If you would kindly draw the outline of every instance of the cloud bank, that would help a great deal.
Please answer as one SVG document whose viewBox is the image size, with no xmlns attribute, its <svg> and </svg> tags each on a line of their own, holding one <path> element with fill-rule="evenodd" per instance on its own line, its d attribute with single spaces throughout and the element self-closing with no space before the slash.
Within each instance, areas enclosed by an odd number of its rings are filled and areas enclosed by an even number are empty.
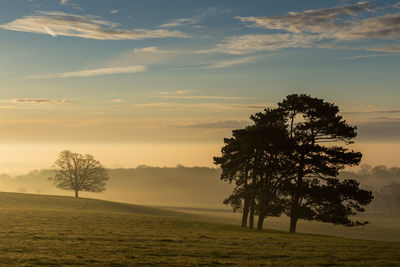
<svg viewBox="0 0 400 267">
<path fill-rule="evenodd" d="M 391 140 L 400 141 L 400 118 L 395 118 L 391 119 L 387 118 L 380 121 L 375 121 L 360 123 L 358 126 L 358 134 L 359 138 L 369 140 Z"/>
<path fill-rule="evenodd" d="M 373 40 L 378 39 L 387 42 L 377 46 L 363 46 L 357 45 L 358 49 L 383 52 L 396 52 L 400 51 L 400 13 L 394 7 L 378 6 L 374 6 L 368 2 L 359 2 L 356 4 L 339 6 L 330 8 L 320 9 L 306 10 L 302 12 L 290 12 L 283 16 L 245 17 L 234 17 L 249 27 L 266 29 L 267 33 L 259 34 L 233 36 L 227 39 L 223 42 L 212 49 L 199 51 L 203 53 L 210 53 L 215 52 L 233 54 L 247 54 L 262 51 L 271 51 L 286 48 L 307 48 L 311 47 L 324 48 L 337 48 L 354 49 L 350 42 L 362 40 Z"/>
<path fill-rule="evenodd" d="M 323 9 L 309 10 L 301 12 L 290 12 L 286 15 L 282 16 L 260 17 L 235 17 L 243 22 L 247 22 L 254 23 L 250 26 L 261 27 L 272 30 L 282 30 L 294 33 L 300 33 L 307 32 L 332 35 L 332 33 L 347 31 L 352 22 L 343 18 L 344 17 L 352 17 L 363 12 L 370 11 L 370 4 L 367 2 L 360 2 L 355 5 L 349 5 Z"/>
</svg>

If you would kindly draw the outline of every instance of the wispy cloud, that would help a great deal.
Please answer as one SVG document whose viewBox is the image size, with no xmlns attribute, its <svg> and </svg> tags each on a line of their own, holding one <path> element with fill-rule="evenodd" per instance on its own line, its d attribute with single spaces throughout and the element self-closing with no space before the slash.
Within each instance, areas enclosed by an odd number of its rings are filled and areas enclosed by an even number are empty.
<svg viewBox="0 0 400 267">
<path fill-rule="evenodd" d="M 176 19 L 161 25 L 160 27 L 165 28 L 174 27 L 178 27 L 192 25 L 196 24 L 209 17 L 212 17 L 230 12 L 227 10 L 222 10 L 215 7 L 210 7 L 204 11 L 200 14 L 190 17 Z M 196 27 L 200 26 L 201 27 L 200 25 L 196 25 Z"/>
<path fill-rule="evenodd" d="M 63 104 L 70 103 L 70 100 L 66 99 L 55 99 L 37 98 L 24 98 L 20 99 L 14 99 L 9 102 L 16 103 L 22 103 L 39 104 Z"/>
<path fill-rule="evenodd" d="M 110 65 L 117 66 L 135 64 L 139 64 L 148 65 L 165 62 L 171 63 L 173 61 L 179 58 L 187 58 L 187 56 L 195 53 L 191 51 L 179 50 L 175 50 L 161 49 L 155 46 L 150 46 L 148 47 L 136 48 L 121 54 L 119 56 L 112 58 L 109 62 Z"/>
<path fill-rule="evenodd" d="M 396 53 L 400 52 L 400 41 L 399 44 L 395 45 L 382 45 L 366 47 L 365 49 L 371 51 L 379 52 Z"/>
<path fill-rule="evenodd" d="M 359 55 L 343 58 L 337 60 L 352 60 L 361 59 L 372 58 L 381 57 L 396 56 L 400 56 L 400 54 L 372 54 L 368 55 Z"/>
<path fill-rule="evenodd" d="M 189 103 L 167 102 L 156 102 L 152 103 L 133 104 L 132 107 L 151 108 L 157 108 L 180 109 L 200 109 L 223 110 L 236 110 L 240 109 L 249 110 L 257 110 L 266 108 L 271 106 L 271 104 L 243 104 L 221 103 Z"/>
<path fill-rule="evenodd" d="M 227 96 L 197 95 L 193 95 L 193 94 L 198 92 L 199 91 L 191 90 L 178 90 L 174 92 L 158 92 L 156 96 L 155 95 L 156 98 L 171 99 L 193 100 L 239 100 L 254 99 L 251 97 L 243 97 L 231 96 Z"/>
<path fill-rule="evenodd" d="M 70 6 L 71 7 L 78 10 L 82 10 L 82 8 L 80 8 L 78 4 L 74 3 L 71 3 L 70 0 L 60 0 L 60 5 L 66 6 Z"/>
<path fill-rule="evenodd" d="M 175 94 L 180 95 L 185 95 L 193 93 L 194 93 L 198 92 L 194 90 L 177 90 L 175 93 Z"/>
<path fill-rule="evenodd" d="M 109 14 L 114 14 L 119 13 L 119 10 L 113 10 L 109 11 Z"/>
<path fill-rule="evenodd" d="M 226 121 L 206 122 L 201 122 L 192 124 L 188 124 L 180 127 L 185 128 L 213 128 L 211 129 L 226 128 L 230 129 L 237 128 L 243 128 L 251 124 L 251 122 L 250 121 L 232 120 L 224 120 Z"/>
<path fill-rule="evenodd" d="M 321 39 L 317 36 L 310 36 L 302 34 L 254 34 L 250 35 L 233 36 L 229 38 L 224 42 L 211 49 L 198 51 L 198 53 L 213 53 L 215 52 L 239 55 L 247 54 L 262 51 L 272 51 L 284 48 L 293 47 L 300 47 L 304 48 L 308 47 L 312 47 L 312 43 Z"/>
<path fill-rule="evenodd" d="M 189 57 L 196 57 L 198 58 L 200 54 L 205 53 L 210 53 L 210 51 L 171 50 L 165 49 L 161 49 L 155 46 L 149 46 L 151 47 L 136 48 L 117 57 L 113 59 L 110 63 L 114 65 L 121 65 L 128 64 L 134 62 L 137 64 L 143 64 L 147 65 L 156 63 L 167 62 L 170 64 L 174 61 L 179 58 L 184 58 L 184 60 L 188 60 Z M 172 68 L 174 70 L 201 69 L 209 69 L 226 68 L 244 64 L 248 64 L 260 59 L 260 57 L 256 57 L 242 57 L 217 61 L 212 61 L 209 63 Z M 221 44 L 220 51 L 225 49 Z M 236 54 L 233 51 L 232 54 Z"/>
<path fill-rule="evenodd" d="M 175 68 L 179 70 L 196 69 L 212 69 L 227 68 L 239 65 L 248 64 L 260 59 L 262 57 L 243 57 L 239 58 L 226 60 L 223 60 L 208 64 L 197 65 L 193 66 L 177 68 Z M 204 51 L 200 52 L 197 53 L 208 53 Z"/>
<path fill-rule="evenodd" d="M 368 115 L 375 114 L 400 114 L 400 109 L 391 109 L 389 110 L 373 110 L 355 111 L 344 111 L 343 114 L 350 114 L 354 115 L 359 114 L 370 114 Z"/>
<path fill-rule="evenodd" d="M 50 29 L 46 26 L 43 26 L 43 27 L 48 34 L 54 37 L 56 37 L 56 34 Z"/>
<path fill-rule="evenodd" d="M 195 17 L 191 18 L 185 18 L 177 19 L 161 25 L 160 27 L 164 28 L 171 27 L 177 27 L 185 25 L 191 25 L 199 22 L 200 20 L 199 18 Z"/>
<path fill-rule="evenodd" d="M 146 67 L 140 65 L 138 66 L 117 67 L 111 68 L 103 68 L 84 70 L 69 72 L 57 73 L 53 74 L 37 75 L 28 76 L 24 79 L 49 79 L 64 78 L 85 77 L 102 76 L 107 75 L 120 74 L 124 74 L 142 72 L 146 71 Z"/>
<path fill-rule="evenodd" d="M 203 100 L 207 99 L 212 100 L 238 100 L 253 99 L 249 97 L 244 97 L 226 96 L 214 96 L 196 95 L 160 95 L 162 96 L 157 96 L 157 98 L 172 99 L 194 99 Z"/>
<path fill-rule="evenodd" d="M 122 99 L 118 98 L 114 99 L 113 99 L 109 102 L 114 103 L 119 103 L 123 102 Z"/>
<path fill-rule="evenodd" d="M 176 50 L 172 50 L 160 49 L 159 47 L 153 46 L 148 47 L 136 48 L 131 51 L 131 53 L 146 54 L 181 54 L 194 53 L 191 51 Z"/>
<path fill-rule="evenodd" d="M 196 93 L 199 91 L 196 90 L 178 90 L 176 91 L 171 93 L 171 92 L 164 91 L 156 93 L 159 95 L 176 95 L 180 96 L 185 95 Z"/>
<path fill-rule="evenodd" d="M 39 12 L 39 15 L 27 16 L 8 23 L 0 25 L 0 28 L 16 31 L 44 34 L 49 34 L 53 36 L 67 36 L 103 40 L 137 40 L 151 38 L 165 38 L 169 37 L 186 38 L 189 36 L 188 35 L 179 31 L 172 31 L 161 29 L 152 30 L 146 29 L 139 29 L 129 30 L 116 28 L 120 25 L 119 24 L 103 20 L 96 16 L 84 16 L 59 12 Z"/>
<path fill-rule="evenodd" d="M 231 60 L 227 60 L 219 61 L 208 66 L 206 66 L 207 69 L 224 68 L 230 67 L 238 65 L 247 64 L 251 63 L 260 58 L 258 57 L 241 57 L 243 58 L 239 58 Z"/>
</svg>

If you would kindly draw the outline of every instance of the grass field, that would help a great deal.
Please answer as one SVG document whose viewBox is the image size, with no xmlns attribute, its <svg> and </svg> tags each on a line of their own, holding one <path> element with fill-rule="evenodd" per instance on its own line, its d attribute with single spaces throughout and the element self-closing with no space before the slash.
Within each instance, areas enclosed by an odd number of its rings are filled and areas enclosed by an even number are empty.
<svg viewBox="0 0 400 267">
<path fill-rule="evenodd" d="M 373 240 L 400 242 L 400 215 L 390 214 L 378 214 L 366 213 L 357 215 L 357 219 L 361 221 L 367 221 L 370 223 L 364 226 L 352 227 L 348 227 L 312 221 L 299 220 L 297 227 L 297 232 L 326 235 L 358 239 Z M 241 214 L 233 213 L 232 210 L 226 209 L 192 208 L 170 207 L 168 208 L 177 211 L 184 211 L 196 215 L 200 215 L 209 221 L 220 222 L 239 225 L 241 222 Z M 290 219 L 286 216 L 279 217 L 269 217 L 265 220 L 264 225 L 265 228 L 286 231 L 289 229 L 289 223 Z"/>
<path fill-rule="evenodd" d="M 198 216 L 168 210 L 89 199 L 7 193 L 0 193 L 0 265 L 80 265 L 101 266 L 160 265 L 184 266 L 189 265 L 266 265 L 277 266 L 310 265 L 339 266 L 343 265 L 366 266 L 400 266 L 400 243 L 349 239 L 308 234 L 291 234 L 275 230 L 256 231 L 243 229 L 235 225 L 209 222 Z"/>
</svg>

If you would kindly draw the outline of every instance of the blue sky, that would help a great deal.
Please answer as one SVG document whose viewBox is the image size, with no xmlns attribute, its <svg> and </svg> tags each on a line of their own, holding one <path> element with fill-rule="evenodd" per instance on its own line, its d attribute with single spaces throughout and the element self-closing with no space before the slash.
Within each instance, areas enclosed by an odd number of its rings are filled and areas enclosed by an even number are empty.
<svg viewBox="0 0 400 267">
<path fill-rule="evenodd" d="M 109 164 L 117 164 L 119 159 L 106 153 L 105 144 L 125 144 L 131 148 L 137 146 L 137 154 L 125 157 L 137 158 L 149 147 L 163 146 L 163 152 L 141 160 L 133 159 L 125 164 L 146 163 L 160 165 L 170 164 L 212 165 L 212 158 L 232 129 L 245 126 L 250 115 L 276 103 L 291 93 L 307 93 L 338 104 L 345 118 L 351 123 L 359 126 L 359 149 L 365 150 L 365 162 L 395 165 L 400 165 L 398 153 L 400 133 L 400 1 L 248 1 L 226 0 L 211 1 L 173 0 L 114 1 L 40 0 L 2 0 L 0 4 L 0 137 L 8 149 L 30 147 L 33 154 L 36 146 L 53 143 L 41 159 L 42 166 L 48 163 L 59 146 L 79 148 L 82 143 L 93 144 L 91 148 L 80 147 L 99 154 Z M 173 154 L 177 145 L 181 146 L 184 152 L 197 146 L 199 150 L 190 157 Z M 381 149 L 376 156 L 368 146 L 382 147 L 389 142 L 393 152 Z M 6 158 L 0 161 L 0 167 L 18 163 Z"/>
</svg>

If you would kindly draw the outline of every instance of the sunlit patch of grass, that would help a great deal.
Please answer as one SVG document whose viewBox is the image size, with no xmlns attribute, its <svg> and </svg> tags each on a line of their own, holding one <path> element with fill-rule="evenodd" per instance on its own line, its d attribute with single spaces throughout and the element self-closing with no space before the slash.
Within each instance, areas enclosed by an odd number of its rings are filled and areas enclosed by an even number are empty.
<svg viewBox="0 0 400 267">
<path fill-rule="evenodd" d="M 60 197 L 0 193 L 0 265 L 123 265 L 175 265 L 179 266 L 192 265 L 313 265 L 331 266 L 354 265 L 360 266 L 369 265 L 379 265 L 383 266 L 400 265 L 400 243 L 359 240 L 303 234 L 291 234 L 274 230 L 266 230 L 262 232 L 241 228 L 237 226 L 202 221 L 188 215 L 145 207 L 101 201 Z"/>
</svg>

